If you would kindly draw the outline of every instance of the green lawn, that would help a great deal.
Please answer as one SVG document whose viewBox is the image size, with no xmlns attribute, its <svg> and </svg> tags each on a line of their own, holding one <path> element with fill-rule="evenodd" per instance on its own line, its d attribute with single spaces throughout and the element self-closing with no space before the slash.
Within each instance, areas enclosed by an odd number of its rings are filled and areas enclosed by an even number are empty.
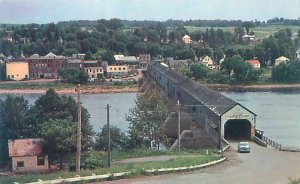
<svg viewBox="0 0 300 184">
<path fill-rule="evenodd" d="M 114 173 L 130 171 L 135 171 L 131 177 L 135 177 L 141 175 L 145 175 L 144 169 L 157 169 L 162 168 L 181 167 L 186 166 L 197 165 L 209 162 L 218 159 L 219 157 L 216 150 L 210 150 L 211 155 L 205 155 L 205 150 L 194 150 L 178 152 L 157 151 L 135 150 L 137 151 L 121 152 L 113 152 L 112 157 L 114 161 L 132 157 L 156 156 L 159 155 L 177 155 L 176 159 L 171 159 L 166 161 L 156 162 L 158 161 L 139 163 L 113 164 L 110 169 L 106 168 L 97 168 L 93 170 L 85 169 L 87 170 L 83 170 L 78 174 L 81 176 L 86 176 L 94 174 L 101 175 L 99 174 Z M 62 178 L 66 178 L 75 177 L 78 173 L 65 170 L 57 172 L 48 174 L 32 174 L 0 177 L 0 183 L 11 184 L 15 182 L 24 183 L 37 181 L 38 179 L 47 180 Z M 93 152 L 89 153 L 83 153 L 83 159 L 93 157 L 101 160 L 106 162 L 106 153 L 102 152 Z"/>
</svg>

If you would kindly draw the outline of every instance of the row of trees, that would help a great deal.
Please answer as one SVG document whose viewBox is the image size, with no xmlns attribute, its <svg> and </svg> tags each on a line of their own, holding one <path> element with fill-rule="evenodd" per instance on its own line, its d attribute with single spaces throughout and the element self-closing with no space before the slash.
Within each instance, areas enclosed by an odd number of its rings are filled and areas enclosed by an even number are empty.
<svg viewBox="0 0 300 184">
<path fill-rule="evenodd" d="M 253 68 L 249 63 L 245 63 L 243 59 L 243 58 L 238 55 L 236 55 L 231 58 L 227 57 L 225 58 L 224 62 L 222 62 L 220 70 L 213 70 L 201 63 L 195 63 L 188 67 L 180 68 L 181 72 L 188 76 L 197 79 L 195 80 L 200 80 L 205 81 L 209 83 L 251 83 L 257 81 L 262 73 L 262 70 L 258 70 Z"/>
<path fill-rule="evenodd" d="M 53 89 L 49 89 L 44 95 L 40 96 L 32 106 L 29 106 L 28 101 L 21 96 L 14 96 L 8 95 L 5 100 L 0 100 L 0 143 L 1 147 L 0 152 L 0 167 L 7 167 L 9 163 L 8 150 L 8 140 L 12 139 L 41 137 L 45 140 L 44 149 L 49 156 L 50 164 L 58 160 L 63 167 L 64 159 L 76 150 L 76 129 L 77 115 L 76 102 L 72 97 L 63 95 L 58 95 Z M 126 134 L 116 127 L 111 126 L 112 149 L 129 149 L 144 148 L 149 149 L 151 142 L 158 144 L 165 141 L 164 130 L 164 122 L 167 118 L 168 114 L 165 98 L 159 91 L 152 91 L 151 92 L 138 96 L 136 102 L 136 106 L 130 110 L 126 120 L 130 123 L 129 132 Z M 106 125 L 102 128 L 101 132 L 96 135 L 94 143 L 91 137 L 95 135 L 89 122 L 90 116 L 86 108 L 82 107 L 82 145 L 83 151 L 92 148 L 99 150 L 106 150 L 107 146 L 107 134 L 108 130 Z"/>
<path fill-rule="evenodd" d="M 74 151 L 76 147 L 76 143 L 75 139 L 76 131 L 77 113 L 76 102 L 72 97 L 63 95 L 61 96 L 56 93 L 52 88 L 43 95 L 38 98 L 32 106 L 29 106 L 28 101 L 23 98 L 23 96 L 14 96 L 8 95 L 5 100 L 0 100 L 0 143 L 1 147 L 0 152 L 0 159 L 1 167 L 7 166 L 9 158 L 8 157 L 8 147 L 7 143 L 9 139 L 29 138 L 40 137 L 44 138 L 48 145 L 44 145 L 49 157 L 50 162 L 60 159 L 61 167 L 65 156 Z M 86 108 L 82 107 L 82 143 L 84 151 L 91 146 L 91 137 L 93 133 L 92 127 L 89 121 L 90 116 Z"/>
</svg>

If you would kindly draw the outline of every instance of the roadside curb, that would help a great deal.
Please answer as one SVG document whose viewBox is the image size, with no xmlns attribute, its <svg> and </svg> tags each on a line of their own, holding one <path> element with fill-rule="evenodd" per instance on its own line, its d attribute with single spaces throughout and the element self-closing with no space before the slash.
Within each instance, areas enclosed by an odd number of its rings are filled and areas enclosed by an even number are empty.
<svg viewBox="0 0 300 184">
<path fill-rule="evenodd" d="M 93 174 L 92 176 L 84 176 L 82 177 L 78 175 L 77 177 L 63 179 L 59 179 L 53 180 L 43 181 L 39 180 L 38 182 L 34 182 L 26 183 L 27 184 L 50 184 L 69 183 L 81 181 L 85 181 L 101 179 L 107 179 L 117 177 L 125 177 L 135 172 L 136 171 L 129 171 L 131 172 L 111 173 L 110 173 L 102 175 L 97 175 Z M 146 173 L 151 174 L 155 173 L 156 174 L 168 172 L 185 171 L 199 169 L 204 168 L 215 165 L 222 162 L 226 160 L 226 157 L 222 157 L 224 158 L 207 163 L 198 165 L 184 167 L 170 168 L 165 168 L 148 170 L 144 170 L 145 172 Z M 14 182 L 14 184 L 19 184 L 16 182 Z"/>
</svg>

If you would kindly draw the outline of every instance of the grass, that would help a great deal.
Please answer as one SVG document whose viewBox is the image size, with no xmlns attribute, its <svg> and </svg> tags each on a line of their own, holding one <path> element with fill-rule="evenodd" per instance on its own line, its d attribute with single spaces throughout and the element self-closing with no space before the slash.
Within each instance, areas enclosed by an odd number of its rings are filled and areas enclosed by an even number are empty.
<svg viewBox="0 0 300 184">
<path fill-rule="evenodd" d="M 26 82 L 20 81 L 22 82 L 0 82 L 0 89 L 4 89 L 11 90 L 16 89 L 20 89 L 43 90 L 47 90 L 50 88 L 52 88 L 56 90 L 60 90 L 64 89 L 75 88 L 75 84 L 65 83 L 60 82 L 56 81 L 42 82 Z M 121 85 L 107 84 L 109 85 L 101 86 L 102 87 L 109 90 L 110 89 L 121 89 L 125 87 L 137 87 L 137 84 L 127 84 Z M 87 84 L 85 85 L 81 85 L 81 89 L 85 90 L 89 90 L 94 89 L 100 86 L 101 85 L 93 84 Z"/>
<path fill-rule="evenodd" d="M 185 150 L 179 153 L 179 152 L 156 151 L 156 150 L 149 151 L 143 150 L 135 150 L 137 151 L 119 152 L 113 152 L 112 156 L 114 160 L 121 160 L 125 158 L 140 157 L 148 156 L 169 155 L 177 155 L 176 158 L 165 161 L 158 162 L 158 161 L 139 163 L 113 164 L 111 168 L 97 168 L 93 170 L 83 170 L 78 174 L 81 176 L 88 176 L 94 174 L 101 175 L 99 174 L 114 173 L 132 171 L 134 170 L 134 173 L 129 177 L 135 177 L 145 175 L 145 169 L 157 169 L 162 168 L 181 167 L 186 166 L 197 165 L 209 162 L 217 159 L 220 157 L 216 154 L 217 150 L 210 150 L 211 155 L 205 155 L 205 150 Z M 61 178 L 66 178 L 75 177 L 78 173 L 66 171 L 61 171 L 47 174 L 33 173 L 25 175 L 7 176 L 0 176 L 0 183 L 10 184 L 16 182 L 22 183 L 38 181 L 38 179 L 44 180 L 49 180 Z M 103 152 L 92 152 L 92 154 L 98 154 L 99 158 L 105 159 L 103 156 L 107 154 Z M 87 156 L 87 153 L 84 154 Z"/>
<path fill-rule="evenodd" d="M 1 82 L 0 84 L 0 88 L 3 89 L 10 89 L 8 90 L 17 89 L 47 89 L 52 88 L 57 89 L 72 88 L 76 85 L 66 83 L 62 83 L 53 81 L 54 82 L 39 82 L 41 83 L 33 82 L 12 82 L 14 83 L 6 82 Z"/>
</svg>

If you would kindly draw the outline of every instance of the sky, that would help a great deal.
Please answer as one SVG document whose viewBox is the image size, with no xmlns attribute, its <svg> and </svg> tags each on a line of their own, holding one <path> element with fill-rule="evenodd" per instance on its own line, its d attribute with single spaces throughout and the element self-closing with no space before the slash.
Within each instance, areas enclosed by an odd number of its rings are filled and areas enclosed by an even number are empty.
<svg viewBox="0 0 300 184">
<path fill-rule="evenodd" d="M 214 19 L 231 20 L 255 20 L 265 21 L 275 17 L 280 17 L 292 19 L 296 19 L 300 17 L 300 0 L 0 0 L 0 23 L 24 24 L 31 23 L 46 23 L 73 20 L 92 20 L 116 18 L 130 20 L 156 20 L 163 21 L 169 19 L 183 20 L 196 19 L 206 19 L 210 20 Z"/>
</svg>

